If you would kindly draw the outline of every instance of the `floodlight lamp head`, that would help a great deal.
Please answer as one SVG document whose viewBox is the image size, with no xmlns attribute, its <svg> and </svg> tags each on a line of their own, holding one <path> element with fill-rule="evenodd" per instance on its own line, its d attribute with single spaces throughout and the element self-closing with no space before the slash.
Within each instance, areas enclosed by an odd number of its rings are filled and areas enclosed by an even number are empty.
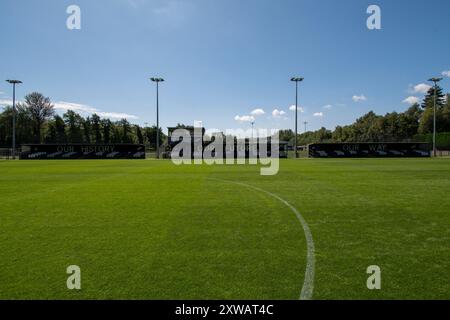
<svg viewBox="0 0 450 320">
<path fill-rule="evenodd" d="M 19 80 L 7 80 L 5 81 L 11 84 L 20 84 L 23 82 Z"/>
<path fill-rule="evenodd" d="M 153 78 L 155 77 L 151 78 L 151 81 L 156 82 L 164 82 L 164 79 L 162 78 Z"/>
<path fill-rule="evenodd" d="M 443 80 L 443 78 L 432 78 L 428 80 L 431 82 L 437 83 Z"/>
<path fill-rule="evenodd" d="M 291 78 L 291 81 L 296 82 L 300 82 L 304 80 L 304 78 L 302 77 L 295 77 Z"/>
</svg>

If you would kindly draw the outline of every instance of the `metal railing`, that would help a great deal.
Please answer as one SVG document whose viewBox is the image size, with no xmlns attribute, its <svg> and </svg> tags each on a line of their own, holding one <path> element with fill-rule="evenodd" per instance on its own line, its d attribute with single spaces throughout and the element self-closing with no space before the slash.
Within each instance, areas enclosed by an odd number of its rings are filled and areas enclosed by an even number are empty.
<svg viewBox="0 0 450 320">
<path fill-rule="evenodd" d="M 0 148 L 0 159 L 3 160 L 10 160 L 14 159 L 13 153 L 12 149 L 4 148 Z M 21 150 L 16 150 L 15 157 L 15 159 L 19 159 L 20 151 Z"/>
<path fill-rule="evenodd" d="M 437 150 L 437 154 L 436 152 L 437 157 L 450 157 L 450 151 L 448 150 Z"/>
</svg>

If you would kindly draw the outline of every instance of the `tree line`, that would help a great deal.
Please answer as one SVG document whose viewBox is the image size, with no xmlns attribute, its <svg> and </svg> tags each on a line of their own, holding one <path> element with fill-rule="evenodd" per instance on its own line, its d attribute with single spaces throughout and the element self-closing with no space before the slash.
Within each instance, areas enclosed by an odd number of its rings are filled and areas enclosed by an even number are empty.
<svg viewBox="0 0 450 320">
<path fill-rule="evenodd" d="M 143 144 L 155 149 L 157 133 L 157 126 L 147 127 L 142 127 L 131 123 L 125 119 L 118 121 L 112 121 L 109 119 L 102 119 L 99 115 L 95 114 L 85 117 L 71 110 L 69 110 L 61 116 L 56 114 L 50 98 L 46 97 L 40 93 L 34 92 L 25 96 L 24 101 L 16 105 L 16 142 L 18 146 L 22 144 L 61 143 L 75 143 L 98 144 L 121 143 L 136 143 Z M 0 114 L 0 146 L 10 147 L 12 143 L 12 128 L 13 108 L 8 105 Z M 160 142 L 161 145 L 166 138 L 160 127 Z"/>
<path fill-rule="evenodd" d="M 75 143 L 98 144 L 121 143 L 135 143 L 144 144 L 153 149 L 156 145 L 157 126 L 146 127 L 132 124 L 127 120 L 113 121 L 109 119 L 103 119 L 97 114 L 85 117 L 70 109 L 61 116 L 56 114 L 50 99 L 40 93 L 34 92 L 25 96 L 24 101 L 16 105 L 16 145 L 36 143 Z M 429 140 L 433 131 L 433 111 L 435 87 L 429 89 L 421 104 L 415 104 L 402 113 L 393 112 L 382 116 L 371 111 L 358 119 L 352 125 L 338 126 L 333 130 L 324 128 L 298 135 L 298 145 L 306 145 L 310 143 L 325 142 L 384 142 L 420 141 Z M 444 95 L 442 88 L 438 87 L 436 91 L 437 121 L 437 133 L 448 133 L 437 136 L 440 144 L 450 148 L 450 94 Z M 9 147 L 12 143 L 12 121 L 13 113 L 12 106 L 7 106 L 0 114 L 0 146 Z M 280 141 L 288 141 L 293 144 L 295 133 L 291 130 L 280 130 Z M 162 145 L 167 138 L 160 129 L 160 144 Z"/>
<path fill-rule="evenodd" d="M 311 143 L 328 142 L 334 143 L 343 142 L 428 142 L 431 138 L 431 133 L 433 132 L 434 100 L 435 88 L 430 88 L 421 104 L 416 103 L 411 106 L 404 112 L 399 113 L 395 112 L 379 115 L 371 111 L 358 119 L 352 125 L 338 126 L 333 130 L 329 130 L 324 128 L 314 131 L 308 132 L 298 135 L 298 145 L 306 145 Z M 449 94 L 444 95 L 442 90 L 439 86 L 436 91 L 436 128 L 441 137 L 449 137 L 450 134 L 443 134 L 450 132 L 450 103 Z M 282 130 L 280 133 L 280 140 L 287 141 L 293 143 L 295 134 L 292 130 Z M 449 141 L 442 141 L 440 144 L 450 148 L 450 139 L 446 139 Z"/>
</svg>

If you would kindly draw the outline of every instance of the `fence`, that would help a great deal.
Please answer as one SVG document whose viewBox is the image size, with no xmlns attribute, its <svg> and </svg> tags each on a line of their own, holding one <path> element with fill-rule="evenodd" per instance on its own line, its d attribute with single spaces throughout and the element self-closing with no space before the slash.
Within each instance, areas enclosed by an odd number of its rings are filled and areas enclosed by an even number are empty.
<svg viewBox="0 0 450 320">
<path fill-rule="evenodd" d="M 439 157 L 450 157 L 450 151 L 448 150 L 437 150 L 436 156 Z"/>
<path fill-rule="evenodd" d="M 12 149 L 4 148 L 0 148 L 0 159 L 2 160 L 6 160 L 13 159 L 13 154 Z M 16 150 L 16 159 L 18 159 L 19 158 L 20 150 Z"/>
</svg>

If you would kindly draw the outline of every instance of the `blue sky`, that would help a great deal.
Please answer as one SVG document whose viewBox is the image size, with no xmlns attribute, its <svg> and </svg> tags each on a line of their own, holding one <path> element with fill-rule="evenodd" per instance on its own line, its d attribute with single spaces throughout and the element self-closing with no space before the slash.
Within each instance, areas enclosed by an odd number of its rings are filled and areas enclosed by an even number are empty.
<svg viewBox="0 0 450 320">
<path fill-rule="evenodd" d="M 394 1 L 336 0 L 126 0 L 1 0 L 0 5 L 0 34 L 2 42 L 0 75 L 5 79 L 17 78 L 25 82 L 18 89 L 18 98 L 32 91 L 38 91 L 52 98 L 59 110 L 71 107 L 85 114 L 95 111 L 110 117 L 127 116 L 134 124 L 155 123 L 155 87 L 147 78 L 157 75 L 167 79 L 160 89 L 161 109 L 161 126 L 165 127 L 179 123 L 192 124 L 194 120 L 201 120 L 206 127 L 222 129 L 251 126 L 248 122 L 235 120 L 237 115 L 242 120 L 250 119 L 252 110 L 263 109 L 265 114 L 255 115 L 256 127 L 273 128 L 294 128 L 294 112 L 288 109 L 295 101 L 295 87 L 289 80 L 293 76 L 304 76 L 305 80 L 300 87 L 300 104 L 303 108 L 299 122 L 308 121 L 308 129 L 348 124 L 371 109 L 378 113 L 405 110 L 408 106 L 404 99 L 422 98 L 427 78 L 450 70 L 450 43 L 448 39 L 450 28 L 450 2 L 446 0 L 422 1 L 398 0 Z M 367 7 L 372 4 L 380 5 L 382 16 L 382 30 L 370 30 L 366 27 Z M 67 30 L 67 6 L 75 4 L 81 8 L 81 30 Z M 0 84 L 0 104 L 11 100 L 11 88 L 3 80 Z M 450 91 L 448 73 L 442 87 Z"/>
</svg>

